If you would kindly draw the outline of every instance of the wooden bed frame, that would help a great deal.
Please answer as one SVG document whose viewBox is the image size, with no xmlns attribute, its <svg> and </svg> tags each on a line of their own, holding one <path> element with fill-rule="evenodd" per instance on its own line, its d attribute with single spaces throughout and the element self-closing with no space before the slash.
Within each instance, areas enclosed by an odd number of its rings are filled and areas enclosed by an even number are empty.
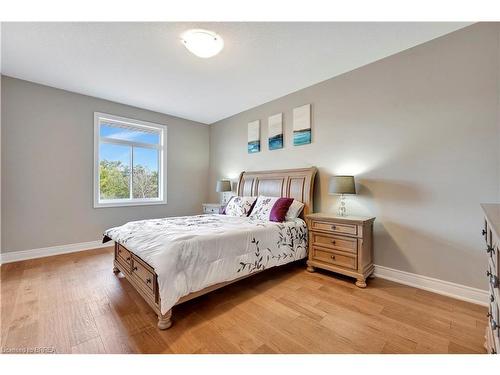
<svg viewBox="0 0 500 375">
<path fill-rule="evenodd" d="M 237 196 L 256 196 L 260 195 L 286 197 L 293 198 L 304 203 L 304 209 L 301 216 L 313 212 L 313 193 L 316 168 L 308 168 L 253 172 L 242 172 L 239 178 L 237 190 Z M 167 329 L 172 326 L 172 309 L 163 315 L 160 310 L 160 299 L 158 287 L 157 275 L 152 267 L 138 256 L 123 246 L 115 242 L 114 262 L 113 273 L 121 272 L 136 290 L 153 309 L 158 316 L 158 328 L 162 330 Z M 196 292 L 191 293 L 181 298 L 175 305 L 182 303 L 253 275 L 257 273 L 253 273 L 233 280 L 213 285 Z"/>
</svg>

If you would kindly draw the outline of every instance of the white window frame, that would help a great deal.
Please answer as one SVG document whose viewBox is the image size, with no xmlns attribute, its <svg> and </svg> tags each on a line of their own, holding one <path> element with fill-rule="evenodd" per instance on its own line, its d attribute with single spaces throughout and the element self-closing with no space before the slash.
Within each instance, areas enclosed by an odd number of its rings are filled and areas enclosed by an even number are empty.
<svg viewBox="0 0 500 375">
<path fill-rule="evenodd" d="M 167 134 L 167 126 L 149 122 L 117 116 L 99 112 L 94 112 L 94 208 L 133 206 L 148 205 L 167 204 L 167 158 L 166 154 Z M 99 164 L 100 158 L 99 151 L 101 142 L 112 144 L 150 148 L 159 150 L 158 170 L 159 174 L 158 178 L 159 184 L 158 190 L 159 198 L 132 198 L 133 185 L 131 181 L 130 186 L 130 198 L 126 199 L 100 199 L 100 181 Z M 100 126 L 102 122 L 106 122 L 120 126 L 136 128 L 139 130 L 159 130 L 160 138 L 159 146 L 157 145 L 105 137 L 100 137 Z M 132 181 L 133 171 L 133 159 L 131 156 L 130 177 Z"/>
</svg>

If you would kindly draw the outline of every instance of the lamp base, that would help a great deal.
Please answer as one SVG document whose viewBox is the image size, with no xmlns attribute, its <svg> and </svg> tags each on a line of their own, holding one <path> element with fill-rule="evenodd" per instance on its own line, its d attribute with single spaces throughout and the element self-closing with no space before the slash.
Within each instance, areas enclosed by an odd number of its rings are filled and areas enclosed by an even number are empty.
<svg viewBox="0 0 500 375">
<path fill-rule="evenodd" d="M 347 216 L 346 199 L 345 195 L 343 194 L 341 194 L 339 207 L 338 208 L 338 216 L 344 217 Z"/>
</svg>

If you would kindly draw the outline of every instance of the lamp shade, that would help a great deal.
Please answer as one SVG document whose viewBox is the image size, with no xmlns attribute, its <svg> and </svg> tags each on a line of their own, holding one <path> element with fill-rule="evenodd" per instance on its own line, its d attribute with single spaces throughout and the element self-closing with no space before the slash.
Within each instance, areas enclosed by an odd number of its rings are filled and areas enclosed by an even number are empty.
<svg viewBox="0 0 500 375">
<path fill-rule="evenodd" d="M 330 178 L 329 187 L 329 194 L 356 194 L 356 190 L 355 185 L 354 176 L 334 176 Z"/>
<path fill-rule="evenodd" d="M 218 182 L 217 180 L 216 191 L 217 192 L 225 192 L 232 191 L 231 182 L 228 180 L 219 180 Z"/>
</svg>

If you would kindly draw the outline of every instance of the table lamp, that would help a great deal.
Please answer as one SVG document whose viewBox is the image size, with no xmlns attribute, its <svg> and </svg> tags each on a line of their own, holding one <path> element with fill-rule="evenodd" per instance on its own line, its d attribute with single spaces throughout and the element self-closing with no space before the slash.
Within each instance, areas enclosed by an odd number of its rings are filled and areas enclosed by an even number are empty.
<svg viewBox="0 0 500 375">
<path fill-rule="evenodd" d="M 356 194 L 356 192 L 354 176 L 334 176 L 330 178 L 329 185 L 329 194 L 334 195 L 340 195 L 340 204 L 338 210 L 338 216 L 346 216 L 346 201 L 345 194 Z"/>
<path fill-rule="evenodd" d="M 226 197 L 224 193 L 232 191 L 231 181 L 229 180 L 218 180 L 216 186 L 216 192 L 221 193 L 222 193 L 221 205 L 222 204 L 223 205 L 227 203 L 226 201 Z"/>
</svg>

